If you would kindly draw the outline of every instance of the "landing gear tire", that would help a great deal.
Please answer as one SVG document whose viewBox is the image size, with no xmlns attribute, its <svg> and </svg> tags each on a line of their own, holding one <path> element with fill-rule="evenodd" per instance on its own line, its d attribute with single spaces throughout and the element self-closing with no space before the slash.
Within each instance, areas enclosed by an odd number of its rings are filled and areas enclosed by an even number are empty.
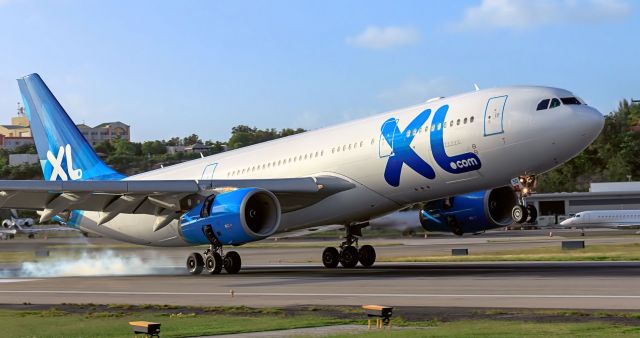
<svg viewBox="0 0 640 338">
<path fill-rule="evenodd" d="M 358 261 L 358 250 L 353 246 L 348 245 L 344 247 L 340 255 L 340 262 L 343 267 L 348 268 L 353 268 L 357 265 Z"/>
<path fill-rule="evenodd" d="M 219 274 L 221 271 L 223 267 L 223 261 L 221 255 L 217 252 L 212 252 L 206 257 L 205 262 L 205 267 L 208 273 L 213 275 L 214 274 Z"/>
<path fill-rule="evenodd" d="M 522 224 L 526 222 L 528 217 L 528 212 L 526 208 L 521 205 L 517 205 L 513 207 L 512 212 L 512 217 L 513 221 L 519 224 Z"/>
<path fill-rule="evenodd" d="M 223 261 L 223 265 L 226 272 L 230 274 L 236 274 L 240 271 L 241 267 L 241 258 L 239 254 L 234 251 L 230 251 L 225 254 Z"/>
<path fill-rule="evenodd" d="M 370 267 L 375 263 L 376 257 L 376 253 L 374 247 L 370 245 L 364 245 L 359 249 L 358 253 L 359 261 L 363 267 Z"/>
<path fill-rule="evenodd" d="M 527 205 L 526 209 L 528 213 L 527 222 L 528 223 L 532 223 L 536 222 L 537 218 L 538 215 L 537 210 L 534 205 Z"/>
<path fill-rule="evenodd" d="M 328 247 L 324 249 L 322 256 L 322 261 L 323 265 L 327 268 L 336 268 L 340 262 L 340 254 L 338 250 L 334 247 Z"/>
<path fill-rule="evenodd" d="M 187 259 L 186 264 L 187 269 L 190 274 L 195 275 L 199 274 L 203 271 L 204 265 L 204 261 L 202 255 L 198 253 L 193 253 L 189 255 Z"/>
</svg>

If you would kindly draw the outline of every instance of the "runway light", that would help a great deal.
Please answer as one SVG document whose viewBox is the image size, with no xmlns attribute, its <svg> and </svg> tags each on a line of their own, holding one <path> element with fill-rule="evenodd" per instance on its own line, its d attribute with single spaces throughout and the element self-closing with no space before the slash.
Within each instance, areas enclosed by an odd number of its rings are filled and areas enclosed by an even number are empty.
<svg viewBox="0 0 640 338">
<path fill-rule="evenodd" d="M 130 327 L 131 325 L 135 335 L 142 334 L 146 335 L 146 337 L 159 337 L 161 324 L 152 322 L 142 321 L 133 321 L 129 323 Z"/>
<path fill-rule="evenodd" d="M 371 329 L 371 318 L 376 318 L 376 328 L 383 329 L 386 325 L 391 330 L 391 319 L 393 308 L 389 306 L 371 305 L 363 305 L 362 307 L 365 311 L 368 318 L 368 328 Z"/>
</svg>

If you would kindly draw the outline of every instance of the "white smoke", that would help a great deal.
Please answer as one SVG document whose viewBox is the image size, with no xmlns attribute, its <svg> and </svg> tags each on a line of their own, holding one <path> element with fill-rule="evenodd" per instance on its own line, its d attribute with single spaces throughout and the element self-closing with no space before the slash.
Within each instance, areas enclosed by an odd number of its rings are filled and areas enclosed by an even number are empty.
<svg viewBox="0 0 640 338">
<path fill-rule="evenodd" d="M 83 276 L 107 276 L 156 274 L 160 271 L 156 268 L 159 264 L 156 258 L 153 262 L 146 262 L 136 255 L 131 255 L 123 256 L 109 250 L 88 253 L 84 252 L 79 257 L 57 258 L 34 262 L 24 262 L 18 270 L 13 273 L 11 273 L 12 277 L 60 277 Z M 8 274 L 0 272 L 0 276 Z"/>
</svg>

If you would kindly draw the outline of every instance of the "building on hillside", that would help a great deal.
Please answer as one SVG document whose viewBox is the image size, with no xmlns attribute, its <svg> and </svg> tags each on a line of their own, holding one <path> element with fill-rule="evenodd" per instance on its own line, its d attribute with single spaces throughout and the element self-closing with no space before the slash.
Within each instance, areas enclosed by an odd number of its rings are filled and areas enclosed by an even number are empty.
<svg viewBox="0 0 640 338">
<path fill-rule="evenodd" d="M 538 212 L 537 224 L 541 226 L 555 225 L 572 216 L 579 212 L 594 210 L 640 210 L 640 182 L 606 182 L 604 183 L 591 183 L 589 192 L 557 193 L 549 193 L 533 194 L 525 198 L 526 204 L 532 204 L 537 208 Z"/>
<path fill-rule="evenodd" d="M 33 144 L 32 136 L 29 121 L 25 113 L 25 109 L 18 102 L 18 109 L 17 116 L 11 118 L 11 125 L 0 125 L 0 148 L 13 149 L 21 145 L 28 144 Z M 119 138 L 130 141 L 130 126 L 121 122 L 118 121 L 114 122 L 109 122 L 100 124 L 94 127 L 91 127 L 85 124 L 78 124 L 77 127 L 90 144 L 96 145 L 105 141 L 112 141 Z"/>
<path fill-rule="evenodd" d="M 167 152 L 168 154 L 185 153 L 202 153 L 207 152 L 212 148 L 203 144 L 199 142 L 189 146 L 166 146 Z"/>
<path fill-rule="evenodd" d="M 91 127 L 85 124 L 78 124 L 77 127 L 91 145 L 96 145 L 106 141 L 111 142 L 116 139 L 121 139 L 130 141 L 130 126 L 121 122 L 117 121 L 115 122 L 109 122 L 100 124 L 94 127 Z"/>
<path fill-rule="evenodd" d="M 31 137 L 31 132 L 28 119 L 26 116 L 24 108 L 18 103 L 18 111 L 17 116 L 11 118 L 11 125 L 0 125 L 0 135 L 8 137 Z"/>
<path fill-rule="evenodd" d="M 15 166 L 23 164 L 38 164 L 39 162 L 39 156 L 36 154 L 9 154 L 9 165 L 11 166 Z"/>
<path fill-rule="evenodd" d="M 32 137 L 17 137 L 5 136 L 1 134 L 0 135 L 0 148 L 9 150 L 13 150 L 17 148 L 18 147 L 28 144 L 34 144 L 34 141 Z"/>
</svg>

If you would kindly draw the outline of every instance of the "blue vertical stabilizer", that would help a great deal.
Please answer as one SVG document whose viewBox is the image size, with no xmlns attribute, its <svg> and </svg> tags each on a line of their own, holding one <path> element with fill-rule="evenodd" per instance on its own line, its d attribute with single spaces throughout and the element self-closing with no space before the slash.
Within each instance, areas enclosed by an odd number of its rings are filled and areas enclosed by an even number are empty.
<svg viewBox="0 0 640 338">
<path fill-rule="evenodd" d="M 119 180 L 126 177 L 105 164 L 98 156 L 38 74 L 34 73 L 17 80 L 24 104 L 39 157 L 45 180 L 55 181 L 60 180 Z"/>
</svg>

